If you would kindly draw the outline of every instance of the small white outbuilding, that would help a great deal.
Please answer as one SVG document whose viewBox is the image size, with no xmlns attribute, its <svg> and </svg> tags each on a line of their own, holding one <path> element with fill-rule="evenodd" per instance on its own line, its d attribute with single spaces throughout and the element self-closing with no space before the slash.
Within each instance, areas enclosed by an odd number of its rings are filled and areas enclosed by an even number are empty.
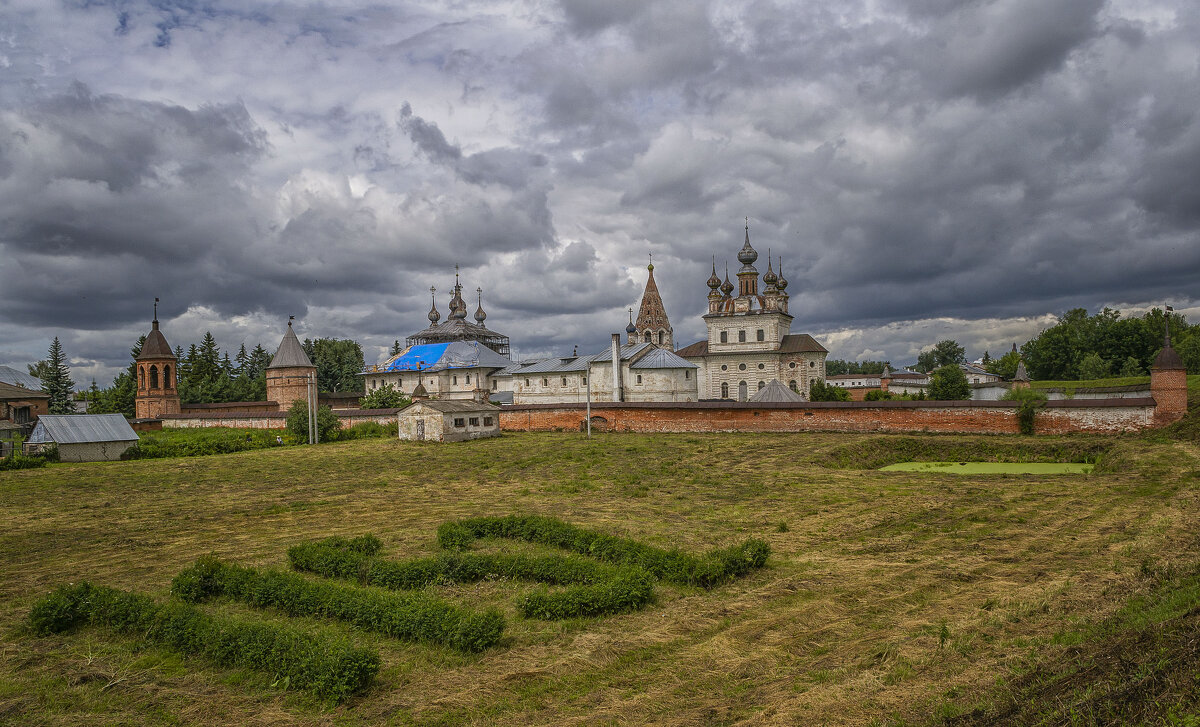
<svg viewBox="0 0 1200 727">
<path fill-rule="evenodd" d="M 500 432 L 499 419 L 499 407 L 475 401 L 426 399 L 416 401 L 398 413 L 398 433 L 400 439 L 416 441 L 432 441 L 451 442 L 498 436 Z"/>
<path fill-rule="evenodd" d="M 41 415 L 27 441 L 30 445 L 45 446 L 51 444 L 57 445 L 60 460 L 66 462 L 110 461 L 119 459 L 124 452 L 137 443 L 138 437 L 123 415 L 119 414 L 79 415 Z"/>
</svg>

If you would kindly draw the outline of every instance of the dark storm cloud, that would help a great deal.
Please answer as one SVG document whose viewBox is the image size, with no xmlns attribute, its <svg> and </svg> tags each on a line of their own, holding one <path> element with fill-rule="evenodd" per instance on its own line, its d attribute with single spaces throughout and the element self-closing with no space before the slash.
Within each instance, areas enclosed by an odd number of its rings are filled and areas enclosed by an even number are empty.
<svg viewBox="0 0 1200 727">
<path fill-rule="evenodd" d="M 1187 298 L 1200 272 L 1200 196 L 1191 180 L 1200 161 L 1200 6 L 1181 0 L 847 0 L 843 3 L 631 1 L 494 4 L 411 2 L 373 7 L 277 6 L 248 13 L 233 2 L 82 4 L 70 8 L 26 1 L 0 15 L 15 31 L 0 44 L 0 301 L 9 316 L 8 341 L 33 341 L 40 326 L 73 330 L 83 356 L 118 363 L 155 287 L 171 291 L 168 312 L 185 340 L 210 325 L 233 340 L 275 330 L 283 312 L 305 315 L 311 334 L 358 337 L 378 348 L 424 325 L 429 285 L 436 285 L 441 309 L 457 263 L 468 291 L 482 286 L 489 321 L 527 352 L 599 347 L 638 301 L 648 251 L 679 341 L 699 339 L 712 254 L 720 270 L 741 244 L 745 216 L 764 271 L 767 247 L 785 259 L 797 329 L 821 332 L 848 354 L 905 359 L 928 337 L 961 334 L 974 345 L 996 347 L 1071 307 Z"/>
</svg>

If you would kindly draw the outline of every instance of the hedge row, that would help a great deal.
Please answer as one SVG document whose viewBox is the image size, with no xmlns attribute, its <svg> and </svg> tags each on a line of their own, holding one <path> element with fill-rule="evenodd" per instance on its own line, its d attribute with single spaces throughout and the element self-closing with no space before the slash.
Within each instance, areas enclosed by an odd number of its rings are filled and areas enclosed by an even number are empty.
<svg viewBox="0 0 1200 727">
<path fill-rule="evenodd" d="M 177 575 L 172 584 L 172 592 L 182 600 L 193 603 L 223 595 L 256 607 L 272 607 L 292 616 L 318 616 L 343 620 L 362 628 L 398 638 L 443 644 L 465 652 L 479 652 L 495 644 L 502 636 L 505 626 L 503 615 L 493 609 L 482 612 L 456 606 L 426 594 L 390 594 L 332 583 L 311 581 L 297 574 L 271 570 L 260 570 L 222 562 L 213 556 L 198 559 L 195 565 Z"/>
<path fill-rule="evenodd" d="M 344 639 L 306 633 L 291 627 L 209 615 L 194 606 L 174 601 L 160 606 L 151 597 L 84 583 L 61 587 L 35 604 L 30 615 L 33 631 L 39 635 L 62 632 L 88 624 L 101 626 L 116 632 L 133 634 L 184 653 L 204 656 L 218 664 L 261 670 L 286 680 L 289 686 L 308 690 L 320 697 L 339 701 L 369 685 L 380 667 L 378 654 L 370 650 L 356 647 Z"/>
<path fill-rule="evenodd" d="M 769 555 L 769 545 L 760 539 L 750 539 L 738 545 L 713 550 L 702 556 L 696 556 L 677 550 L 666 550 L 647 545 L 631 539 L 616 537 L 590 531 L 553 518 L 541 516 L 504 516 L 475 518 L 445 523 L 439 527 L 437 536 L 440 547 L 452 550 L 466 549 L 475 539 L 484 537 L 518 539 L 562 548 L 612 563 L 637 566 L 668 582 L 712 588 L 764 565 Z"/>
<path fill-rule="evenodd" d="M 478 582 L 490 578 L 503 578 L 572 587 L 556 592 L 545 591 L 523 598 L 517 605 L 527 617 L 558 619 L 616 613 L 641 608 L 653 601 L 653 584 L 650 575 L 640 568 L 628 566 L 617 567 L 570 555 L 529 556 L 525 555 L 449 553 L 430 558 L 401 561 L 385 560 L 349 545 L 350 541 L 334 538 L 294 546 L 288 550 L 289 561 L 294 569 L 396 590 L 418 589 L 433 584 Z"/>
</svg>

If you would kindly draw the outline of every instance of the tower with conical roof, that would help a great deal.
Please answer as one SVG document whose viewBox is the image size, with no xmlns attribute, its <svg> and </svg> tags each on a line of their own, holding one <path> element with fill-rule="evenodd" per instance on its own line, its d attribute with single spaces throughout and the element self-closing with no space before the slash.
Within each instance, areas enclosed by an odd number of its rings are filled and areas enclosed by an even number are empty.
<svg viewBox="0 0 1200 727">
<path fill-rule="evenodd" d="M 648 276 L 637 318 L 634 324 L 636 331 L 636 339 L 631 336 L 630 342 L 640 342 L 651 343 L 668 350 L 674 351 L 673 332 L 654 277 L 654 267 L 652 261 L 647 266 Z"/>
<path fill-rule="evenodd" d="M 1171 423 L 1184 417 L 1187 413 L 1187 372 L 1181 358 L 1172 346 L 1169 328 L 1169 317 L 1172 309 L 1168 305 L 1164 319 L 1164 339 L 1163 346 L 1156 356 L 1151 367 L 1151 393 L 1156 405 L 1154 417 L 1156 423 L 1160 425 Z"/>
<path fill-rule="evenodd" d="M 135 398 L 135 418 L 158 418 L 180 412 L 180 400 L 177 388 L 177 359 L 160 329 L 157 317 L 157 304 L 159 300 L 155 298 L 152 328 L 146 339 L 136 360 L 137 379 L 137 392 Z"/>
<path fill-rule="evenodd" d="M 281 411 L 288 410 L 295 401 L 308 401 L 308 386 L 311 379 L 315 384 L 316 368 L 308 357 L 294 332 L 292 321 L 294 317 L 289 317 L 287 330 L 278 348 L 266 370 L 266 383 L 267 399 L 277 404 Z"/>
</svg>

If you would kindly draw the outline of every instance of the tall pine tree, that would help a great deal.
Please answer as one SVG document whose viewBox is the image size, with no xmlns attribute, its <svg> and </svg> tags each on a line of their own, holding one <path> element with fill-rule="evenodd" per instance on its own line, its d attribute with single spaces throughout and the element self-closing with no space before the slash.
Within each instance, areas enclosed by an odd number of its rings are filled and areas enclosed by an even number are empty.
<svg viewBox="0 0 1200 727">
<path fill-rule="evenodd" d="M 50 395 L 48 406 L 50 414 L 69 414 L 74 412 L 74 407 L 72 401 L 72 392 L 74 388 L 74 383 L 70 377 L 70 370 L 59 339 L 55 337 L 49 348 L 48 357 L 43 368 L 41 380 L 43 390 Z"/>
</svg>

